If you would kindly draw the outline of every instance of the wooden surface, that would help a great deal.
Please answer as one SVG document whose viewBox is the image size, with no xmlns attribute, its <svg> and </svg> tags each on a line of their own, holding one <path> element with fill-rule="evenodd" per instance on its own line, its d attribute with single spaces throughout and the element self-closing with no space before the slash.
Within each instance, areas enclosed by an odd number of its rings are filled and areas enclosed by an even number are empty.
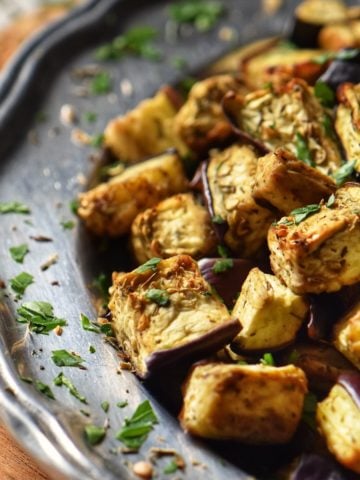
<svg viewBox="0 0 360 480">
<path fill-rule="evenodd" d="M 40 469 L 26 453 L 22 451 L 7 433 L 4 427 L 0 426 L 0 480 L 51 480 L 46 474 L 42 473 Z"/>
</svg>

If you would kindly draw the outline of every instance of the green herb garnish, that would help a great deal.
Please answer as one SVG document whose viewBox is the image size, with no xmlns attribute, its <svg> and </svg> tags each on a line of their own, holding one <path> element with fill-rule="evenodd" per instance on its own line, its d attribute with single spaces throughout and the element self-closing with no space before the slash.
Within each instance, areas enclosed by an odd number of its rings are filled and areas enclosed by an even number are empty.
<svg viewBox="0 0 360 480">
<path fill-rule="evenodd" d="M 55 400 L 55 397 L 52 391 L 49 386 L 38 380 L 34 380 L 33 383 L 33 384 L 38 391 L 46 396 L 50 399 Z"/>
<path fill-rule="evenodd" d="M 185 59 L 182 57 L 176 56 L 171 58 L 171 64 L 174 68 L 178 70 L 182 70 L 186 68 L 188 65 L 186 59 Z"/>
<path fill-rule="evenodd" d="M 14 202 L 0 202 L 0 214 L 16 213 L 17 214 L 28 214 L 30 213 L 30 209 L 24 204 L 16 201 Z"/>
<path fill-rule="evenodd" d="M 333 90 L 324 82 L 320 81 L 317 81 L 314 87 L 314 92 L 315 96 L 319 99 L 320 103 L 325 107 L 332 107 L 334 106 L 335 98 L 335 94 Z"/>
<path fill-rule="evenodd" d="M 104 134 L 102 133 L 94 135 L 91 139 L 90 144 L 90 145 L 95 148 L 101 148 L 103 144 L 104 140 Z"/>
<path fill-rule="evenodd" d="M 21 244 L 21 245 L 10 247 L 9 251 L 12 258 L 14 260 L 18 263 L 23 263 L 23 261 L 25 256 L 29 251 L 28 245 L 26 244 Z"/>
<path fill-rule="evenodd" d="M 224 5 L 220 1 L 214 0 L 184 0 L 174 4 L 169 7 L 169 13 L 172 20 L 179 24 L 186 23 L 193 24 L 198 31 L 203 32 L 210 30 L 218 21 L 225 11 Z"/>
<path fill-rule="evenodd" d="M 182 90 L 183 94 L 187 96 L 194 85 L 198 80 L 194 77 L 188 76 L 184 78 L 179 82 L 179 88 Z"/>
<path fill-rule="evenodd" d="M 269 366 L 275 366 L 275 362 L 272 354 L 270 353 L 265 353 L 261 359 L 260 358 L 260 362 L 262 365 Z"/>
<path fill-rule="evenodd" d="M 334 206 L 335 200 L 335 195 L 333 194 L 331 194 L 326 203 L 326 207 L 328 208 L 332 208 Z"/>
<path fill-rule="evenodd" d="M 276 226 L 280 225 L 289 226 L 294 225 L 294 222 L 287 217 L 285 217 L 283 218 L 276 222 L 277 221 L 273 222 L 273 224 L 271 225 Z"/>
<path fill-rule="evenodd" d="M 19 295 L 17 296 L 22 296 L 25 292 L 26 288 L 33 283 L 34 277 L 30 274 L 26 272 L 22 272 L 10 280 L 10 285 L 12 289 L 13 290 Z"/>
<path fill-rule="evenodd" d="M 106 434 L 106 431 L 104 427 L 101 427 L 89 424 L 85 426 L 84 433 L 85 433 L 85 437 L 88 443 L 93 446 L 98 444 L 102 442 Z"/>
<path fill-rule="evenodd" d="M 67 324 L 65 320 L 54 316 L 52 305 L 46 302 L 39 301 L 25 302 L 17 311 L 18 315 L 17 321 L 21 323 L 28 323 L 31 331 L 40 334 L 46 334 L 58 326 L 64 326 Z"/>
<path fill-rule="evenodd" d="M 170 474 L 175 473 L 178 469 L 178 464 L 174 461 L 176 460 L 172 460 L 164 467 L 163 472 L 165 474 Z"/>
<path fill-rule="evenodd" d="M 111 323 L 105 323 L 101 325 L 100 326 L 100 332 L 104 334 L 109 337 L 114 337 L 114 334 Z"/>
<path fill-rule="evenodd" d="M 311 429 L 316 431 L 316 421 L 315 417 L 317 405 L 317 398 L 312 392 L 308 392 L 305 396 L 302 414 L 302 419 Z"/>
<path fill-rule="evenodd" d="M 336 52 L 328 52 L 320 55 L 312 59 L 312 62 L 322 65 L 331 60 L 348 60 L 353 58 L 359 54 L 360 53 L 360 49 L 346 49 L 348 50 L 343 50 Z"/>
<path fill-rule="evenodd" d="M 332 175 L 335 181 L 337 186 L 341 186 L 344 183 L 350 178 L 354 171 L 356 162 L 354 161 L 352 162 L 348 162 L 343 165 L 335 172 Z"/>
<path fill-rule="evenodd" d="M 106 413 L 108 412 L 110 407 L 110 403 L 107 401 L 103 401 L 101 404 L 101 406 L 102 410 Z"/>
<path fill-rule="evenodd" d="M 85 360 L 80 357 L 79 355 L 72 353 L 71 353 L 64 349 L 59 349 L 61 350 L 56 350 L 52 351 L 52 355 L 51 357 L 53 361 L 57 366 L 62 367 L 80 367 L 81 365 Z"/>
<path fill-rule="evenodd" d="M 214 215 L 211 219 L 212 223 L 218 224 L 222 224 L 226 223 L 226 220 L 224 218 L 219 215 Z"/>
<path fill-rule="evenodd" d="M 310 205 L 303 207 L 298 208 L 293 210 L 293 211 L 289 214 L 294 217 L 294 221 L 296 225 L 300 224 L 302 221 L 314 214 L 320 211 L 320 205 L 316 204 L 310 204 Z"/>
<path fill-rule="evenodd" d="M 83 116 L 84 116 L 85 121 L 87 121 L 89 123 L 94 123 L 97 119 L 97 113 L 88 111 L 90 112 L 85 112 Z"/>
<path fill-rule="evenodd" d="M 218 245 L 217 249 L 219 256 L 221 256 L 223 258 L 228 258 L 229 256 L 229 252 L 226 246 L 222 245 Z"/>
<path fill-rule="evenodd" d="M 94 76 L 92 80 L 90 85 L 91 93 L 95 95 L 100 95 L 105 94 L 110 92 L 112 85 L 111 77 L 110 76 L 108 72 L 103 71 Z"/>
<path fill-rule="evenodd" d="M 162 259 L 157 257 L 154 257 L 152 258 L 134 270 L 134 272 L 139 273 L 145 273 L 149 271 L 156 271 L 157 267 L 157 266 Z"/>
<path fill-rule="evenodd" d="M 323 127 L 326 135 L 334 140 L 336 139 L 335 134 L 335 132 L 333 126 L 333 122 L 330 116 L 329 115 L 325 115 L 323 119 Z"/>
<path fill-rule="evenodd" d="M 297 132 L 296 135 L 296 144 L 295 142 L 296 154 L 297 158 L 299 159 L 308 165 L 313 167 L 315 164 L 312 158 L 312 155 L 307 143 L 304 137 L 301 133 Z"/>
<path fill-rule="evenodd" d="M 126 400 L 122 401 L 121 401 L 116 404 L 117 407 L 119 408 L 123 408 L 127 406 L 128 405 L 128 401 Z"/>
<path fill-rule="evenodd" d="M 60 386 L 65 386 L 69 391 L 71 395 L 72 395 L 76 398 L 82 403 L 87 404 L 87 401 L 85 397 L 79 393 L 77 389 L 71 381 L 66 377 L 64 375 L 61 371 L 58 376 L 54 378 L 53 383 L 57 386 L 62 387 Z"/>
<path fill-rule="evenodd" d="M 165 290 L 157 289 L 149 289 L 145 294 L 146 299 L 147 299 L 159 305 L 160 306 L 166 306 L 170 303 L 169 295 Z"/>
<path fill-rule="evenodd" d="M 75 226 L 75 222 L 73 220 L 70 220 L 66 221 L 61 221 L 60 223 L 63 229 L 66 230 L 70 230 L 74 228 Z"/>
<path fill-rule="evenodd" d="M 234 264 L 233 260 L 229 258 L 225 258 L 221 260 L 217 260 L 214 264 L 212 268 L 212 271 L 217 274 L 222 273 L 232 268 L 233 268 Z"/>
<path fill-rule="evenodd" d="M 96 351 L 95 347 L 93 345 L 89 345 L 89 352 L 92 354 L 94 354 Z"/>
<path fill-rule="evenodd" d="M 70 202 L 69 206 L 72 213 L 76 215 L 79 207 L 79 201 L 78 199 L 74 199 Z"/>
<path fill-rule="evenodd" d="M 81 325 L 83 329 L 84 330 L 96 333 L 100 333 L 100 327 L 91 322 L 90 321 L 88 317 L 82 313 L 80 313 L 81 323 Z"/>
<path fill-rule="evenodd" d="M 140 404 L 130 419 L 126 419 L 124 425 L 121 430 L 117 433 L 116 438 L 126 445 L 130 449 L 138 450 L 145 441 L 153 427 L 154 424 L 158 423 L 158 420 L 148 400 L 146 400 Z"/>
<path fill-rule="evenodd" d="M 153 41 L 156 37 L 158 33 L 157 30 L 149 26 L 144 26 L 140 27 L 134 27 L 122 35 L 115 38 L 109 43 L 102 46 L 96 50 L 95 55 L 98 60 L 117 60 L 128 54 L 133 55 L 155 61 L 159 60 L 162 56 L 160 51 L 153 45 Z"/>
</svg>

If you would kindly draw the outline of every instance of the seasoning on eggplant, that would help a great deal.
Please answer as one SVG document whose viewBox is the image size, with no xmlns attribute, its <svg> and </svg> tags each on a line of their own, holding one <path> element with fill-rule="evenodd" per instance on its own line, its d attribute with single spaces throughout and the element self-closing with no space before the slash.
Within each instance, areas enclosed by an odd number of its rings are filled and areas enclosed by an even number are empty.
<svg viewBox="0 0 360 480">
<path fill-rule="evenodd" d="M 185 430 L 194 435 L 206 438 L 239 440 L 244 443 L 253 445 L 280 444 L 288 442 L 294 434 L 300 420 L 307 386 L 306 377 L 302 370 L 292 365 L 281 367 L 258 365 L 236 365 L 216 363 L 208 363 L 194 367 L 184 386 L 184 404 L 179 418 L 182 426 Z"/>
<path fill-rule="evenodd" d="M 178 155 L 174 153 L 165 153 L 159 156 L 128 168 L 124 172 L 105 183 L 99 185 L 87 192 L 80 194 L 79 201 L 78 214 L 88 228 L 98 235 L 120 236 L 128 232 L 134 219 L 138 213 L 156 204 L 168 196 L 186 190 L 187 182 L 183 169 L 182 163 Z"/>
<path fill-rule="evenodd" d="M 179 254 L 187 254 L 196 259 L 213 254 L 216 249 L 216 238 L 207 209 L 198 202 L 192 193 L 185 193 L 167 198 L 155 206 L 139 214 L 133 222 L 131 230 L 131 245 L 136 259 L 139 264 L 143 263 L 153 257 L 167 258 Z"/>
<path fill-rule="evenodd" d="M 319 208 L 309 214 L 303 213 L 296 222 L 296 215 L 286 217 L 270 227 L 268 235 L 268 244 L 271 254 L 270 258 L 272 269 L 278 278 L 296 293 L 300 294 L 309 293 L 336 292 L 343 286 L 355 284 L 360 281 L 360 265 L 359 261 L 360 249 L 360 213 L 359 209 L 360 195 L 360 184 L 348 183 L 336 191 L 334 203 L 330 209 L 324 204 L 320 204 Z M 316 207 L 311 205 L 307 207 Z"/>
<path fill-rule="evenodd" d="M 223 100 L 224 111 L 231 121 L 236 132 L 240 137 L 253 143 L 265 153 L 279 147 L 283 147 L 295 155 L 298 153 L 297 142 L 300 134 L 310 153 L 309 162 L 326 174 L 333 172 L 341 165 L 341 156 L 336 141 L 327 135 L 327 131 L 323 123 L 326 111 L 314 94 L 313 89 L 303 80 L 294 78 L 284 85 L 274 88 L 266 88 L 252 92 L 244 96 L 228 93 Z"/>
<path fill-rule="evenodd" d="M 253 268 L 244 282 L 239 296 L 232 312 L 232 316 L 239 319 L 242 329 L 232 342 L 232 346 L 236 351 L 245 352 L 266 352 L 281 349 L 293 342 L 308 312 L 308 302 L 303 298 L 295 294 L 278 280 L 274 275 L 266 274 L 257 268 Z"/>
<path fill-rule="evenodd" d="M 257 202 L 266 205 L 270 205 L 287 216 L 291 211 L 304 205 L 315 203 L 319 203 L 322 198 L 326 198 L 334 192 L 336 188 L 334 180 L 330 177 L 307 165 L 302 161 L 297 159 L 292 153 L 282 148 L 279 148 L 274 151 L 258 159 L 256 175 L 253 190 L 253 196 Z"/>
<path fill-rule="evenodd" d="M 349 360 L 358 368 L 360 369 L 360 303 L 358 303 L 345 315 L 344 315 L 334 327 L 333 336 L 333 342 L 335 347 Z"/>
<path fill-rule="evenodd" d="M 114 331 L 121 347 L 130 360 L 137 374 L 143 378 L 174 363 L 210 352 L 214 352 L 231 341 L 240 329 L 239 321 L 231 319 L 226 307 L 211 290 L 210 286 L 202 277 L 196 262 L 190 256 L 179 255 L 158 262 L 155 269 L 143 271 L 135 270 L 128 273 L 114 273 L 112 291 L 109 307 L 112 314 Z M 168 296 L 168 302 L 163 306 L 148 298 L 147 294 L 152 289 L 164 291 Z"/>
</svg>

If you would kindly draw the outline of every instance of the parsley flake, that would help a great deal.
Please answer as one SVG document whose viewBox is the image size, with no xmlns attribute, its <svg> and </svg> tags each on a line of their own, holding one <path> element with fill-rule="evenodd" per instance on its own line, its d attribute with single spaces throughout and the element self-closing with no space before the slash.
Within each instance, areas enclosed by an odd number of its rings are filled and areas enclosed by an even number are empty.
<svg viewBox="0 0 360 480">
<path fill-rule="evenodd" d="M 313 167 L 315 166 L 315 164 L 312 158 L 312 155 L 305 138 L 304 137 L 301 133 L 297 132 L 296 135 L 296 143 L 295 141 L 296 154 L 297 158 L 304 162 L 306 164 Z"/>
<path fill-rule="evenodd" d="M 38 380 L 34 380 L 33 383 L 33 384 L 38 391 L 50 399 L 55 400 L 55 397 L 52 391 L 49 386 Z"/>
<path fill-rule="evenodd" d="M 159 305 L 160 306 L 165 306 L 169 305 L 170 302 L 169 295 L 165 290 L 157 289 L 149 289 L 146 293 L 145 295 L 146 299 L 147 299 Z"/>
<path fill-rule="evenodd" d="M 89 345 L 89 351 L 92 355 L 93 354 L 96 352 L 96 348 L 92 345 Z"/>
<path fill-rule="evenodd" d="M 158 265 L 162 259 L 157 257 L 154 257 L 152 258 L 134 270 L 134 272 L 139 273 L 145 273 L 149 271 L 156 271 Z"/>
<path fill-rule="evenodd" d="M 310 204 L 310 205 L 303 207 L 298 208 L 293 210 L 293 211 L 289 214 L 294 217 L 294 221 L 297 226 L 299 224 L 307 218 L 316 213 L 320 211 L 320 206 L 317 204 Z"/>
<path fill-rule="evenodd" d="M 80 367 L 81 365 L 85 360 L 80 357 L 79 355 L 72 353 L 71 353 L 64 349 L 59 349 L 61 350 L 56 350 L 52 351 L 52 355 L 51 357 L 53 361 L 57 366 L 62 367 Z"/>
<path fill-rule="evenodd" d="M 324 82 L 320 81 L 317 81 L 314 87 L 314 92 L 315 96 L 319 99 L 320 103 L 325 107 L 332 107 L 334 106 L 335 98 L 335 94 L 333 90 Z"/>
<path fill-rule="evenodd" d="M 175 460 L 172 460 L 164 467 L 163 472 L 165 474 L 170 474 L 175 473 L 178 469 L 178 465 Z"/>
<path fill-rule="evenodd" d="M 85 437 L 88 443 L 93 446 L 98 444 L 102 442 L 106 434 L 106 431 L 104 427 L 100 427 L 95 425 L 90 424 L 85 426 L 84 433 L 85 433 Z"/>
<path fill-rule="evenodd" d="M 25 204 L 15 201 L 13 202 L 0 202 L 0 214 L 16 213 L 17 214 L 28 214 L 30 213 L 30 209 Z"/>
<path fill-rule="evenodd" d="M 232 268 L 233 268 L 234 264 L 233 259 L 227 258 L 223 258 L 225 259 L 218 260 L 215 262 L 212 268 L 212 271 L 216 274 L 222 273 Z"/>
<path fill-rule="evenodd" d="M 218 245 L 217 249 L 219 256 L 221 256 L 223 258 L 228 258 L 229 256 L 229 252 L 226 246 L 222 245 Z"/>
<path fill-rule="evenodd" d="M 75 226 L 75 222 L 73 220 L 70 220 L 66 221 L 61 221 L 60 223 L 63 229 L 66 230 L 70 230 L 74 228 Z"/>
<path fill-rule="evenodd" d="M 70 394 L 74 396 L 76 398 L 82 403 L 87 404 L 87 401 L 85 397 L 79 393 L 77 389 L 71 381 L 61 372 L 60 372 L 58 376 L 54 378 L 53 383 L 57 386 L 59 387 L 64 386 L 69 390 Z"/>
<path fill-rule="evenodd" d="M 188 23 L 193 24 L 198 31 L 203 32 L 210 30 L 218 21 L 225 11 L 224 5 L 220 1 L 214 0 L 184 0 L 174 4 L 169 7 L 169 13 L 172 20 L 179 24 Z"/>
<path fill-rule="evenodd" d="M 226 220 L 224 218 L 219 215 L 214 215 L 211 219 L 212 223 L 218 224 L 222 224 L 226 223 Z"/>
<path fill-rule="evenodd" d="M 317 406 L 317 398 L 312 392 L 308 392 L 305 396 L 302 414 L 302 419 L 312 430 L 316 431 L 316 421 L 315 417 Z"/>
<path fill-rule="evenodd" d="M 312 62 L 322 65 L 331 60 L 347 60 L 351 59 L 355 57 L 360 53 L 360 49 L 346 49 L 336 52 L 328 52 L 320 55 L 312 59 Z"/>
<path fill-rule="evenodd" d="M 94 76 L 92 80 L 90 85 L 91 93 L 95 95 L 99 95 L 109 93 L 111 89 L 112 84 L 110 76 L 108 72 L 103 71 Z"/>
<path fill-rule="evenodd" d="M 272 354 L 270 353 L 265 353 L 261 359 L 260 358 L 260 362 L 262 365 L 269 366 L 275 366 L 275 362 Z"/>
<path fill-rule="evenodd" d="M 354 171 L 355 167 L 355 161 L 351 161 L 353 162 L 348 162 L 343 165 L 337 170 L 332 175 L 335 181 L 337 186 L 341 186 L 344 183 L 350 178 Z"/>
<path fill-rule="evenodd" d="M 92 332 L 96 333 L 100 333 L 100 327 L 91 322 L 90 321 L 88 317 L 82 313 L 80 313 L 81 323 L 83 330 Z"/>
<path fill-rule="evenodd" d="M 327 201 L 326 206 L 328 208 L 332 208 L 334 206 L 335 200 L 335 195 L 333 194 L 331 194 Z"/>
<path fill-rule="evenodd" d="M 87 121 L 89 123 L 94 123 L 97 119 L 97 113 L 89 111 L 90 112 L 85 112 L 83 116 L 84 116 L 85 121 Z"/>
<path fill-rule="evenodd" d="M 127 406 L 128 405 L 128 401 L 126 400 L 122 401 L 121 401 L 116 404 L 117 407 L 119 408 L 123 408 Z"/>
<path fill-rule="evenodd" d="M 16 319 L 20 323 L 28 323 L 31 331 L 40 334 L 46 334 L 58 326 L 63 326 L 67 325 L 66 320 L 58 318 L 54 316 L 52 305 L 46 302 L 39 301 L 25 302 L 17 311 L 20 316 Z"/>
<path fill-rule="evenodd" d="M 94 135 L 91 139 L 90 144 L 90 145 L 95 148 L 101 148 L 103 144 L 104 140 L 104 134 L 102 133 Z"/>
<path fill-rule="evenodd" d="M 9 248 L 10 256 L 11 254 L 12 259 L 18 263 L 23 263 L 23 261 L 26 255 L 29 251 L 28 245 L 26 244 L 20 244 L 20 245 L 12 247 Z"/>
<path fill-rule="evenodd" d="M 116 438 L 126 445 L 130 449 L 138 450 L 148 437 L 148 435 L 153 428 L 154 424 L 158 423 L 158 420 L 153 410 L 149 401 L 146 400 L 139 405 L 130 419 L 126 419 L 124 425 L 121 430 L 117 433 Z"/>
<path fill-rule="evenodd" d="M 10 285 L 12 289 L 13 290 L 19 295 L 17 296 L 22 296 L 25 292 L 26 288 L 33 283 L 34 277 L 30 274 L 26 272 L 22 272 L 10 280 Z"/>
<path fill-rule="evenodd" d="M 105 323 L 101 325 L 100 326 L 100 332 L 104 334 L 108 337 L 114 337 L 114 334 L 112 326 L 110 322 L 109 323 Z"/>
<path fill-rule="evenodd" d="M 79 207 L 79 201 L 78 199 L 74 199 L 70 202 L 69 206 L 72 213 L 76 215 Z"/>
<path fill-rule="evenodd" d="M 110 407 L 110 403 L 107 401 L 103 401 L 101 404 L 101 406 L 102 410 L 106 413 L 108 412 Z"/>
</svg>

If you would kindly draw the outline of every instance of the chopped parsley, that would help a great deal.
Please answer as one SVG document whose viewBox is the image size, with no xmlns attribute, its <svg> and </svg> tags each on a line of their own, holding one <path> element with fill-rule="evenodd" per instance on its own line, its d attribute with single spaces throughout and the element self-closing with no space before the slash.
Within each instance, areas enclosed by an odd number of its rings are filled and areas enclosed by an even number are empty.
<svg viewBox="0 0 360 480">
<path fill-rule="evenodd" d="M 97 113 L 89 111 L 90 112 L 85 112 L 83 116 L 86 122 L 87 121 L 89 123 L 94 123 L 97 119 Z"/>
<path fill-rule="evenodd" d="M 332 175 L 335 181 L 337 186 L 341 186 L 344 183 L 350 178 L 354 171 L 355 167 L 355 161 L 351 161 L 353 162 L 348 162 L 343 165 L 336 171 Z"/>
<path fill-rule="evenodd" d="M 178 70 L 182 70 L 186 68 L 188 65 L 186 59 L 182 58 L 184 57 L 174 56 L 176 57 L 172 57 L 171 61 L 171 65 L 176 69 Z"/>
<path fill-rule="evenodd" d="M 70 202 L 69 206 L 72 213 L 76 215 L 79 207 L 79 201 L 78 199 L 74 199 Z"/>
<path fill-rule="evenodd" d="M 319 99 L 320 103 L 325 107 L 332 107 L 334 106 L 335 98 L 335 94 L 333 90 L 324 82 L 320 81 L 317 81 L 314 87 L 314 92 L 315 96 Z"/>
<path fill-rule="evenodd" d="M 296 143 L 295 141 L 296 154 L 297 158 L 304 162 L 306 164 L 313 167 L 315 164 L 312 158 L 312 155 L 307 143 L 303 135 L 299 132 L 297 132 L 296 135 Z"/>
<path fill-rule="evenodd" d="M 37 390 L 44 395 L 50 399 L 55 400 L 55 397 L 52 391 L 49 386 L 38 380 L 34 380 L 33 383 L 36 389 Z"/>
<path fill-rule="evenodd" d="M 169 305 L 170 302 L 169 295 L 165 290 L 157 289 L 149 289 L 146 293 L 145 295 L 146 299 L 147 299 L 159 305 L 160 306 L 165 306 Z"/>
<path fill-rule="evenodd" d="M 219 215 L 214 215 L 211 219 L 212 223 L 218 224 L 222 224 L 226 223 L 226 220 L 224 218 Z"/>
<path fill-rule="evenodd" d="M 289 226 L 294 225 L 294 222 L 287 217 L 285 217 L 283 218 L 276 222 L 277 221 L 273 222 L 272 226 L 273 225 L 275 226 L 280 225 Z"/>
<path fill-rule="evenodd" d="M 64 349 L 59 349 L 61 350 L 56 350 L 52 351 L 52 355 L 51 357 L 53 361 L 57 366 L 62 367 L 80 367 L 81 365 L 85 360 L 80 357 L 79 355 L 72 353 L 71 353 Z"/>
<path fill-rule="evenodd" d="M 335 132 L 333 127 L 333 123 L 332 119 L 329 115 L 325 115 L 323 119 L 323 127 L 326 135 L 331 138 L 335 140 L 336 139 Z"/>
<path fill-rule="evenodd" d="M 188 95 L 190 91 L 194 85 L 198 80 L 194 77 L 190 76 L 188 76 L 184 78 L 179 82 L 179 87 L 182 91 L 184 95 Z"/>
<path fill-rule="evenodd" d="M 20 297 L 24 294 L 27 287 L 33 283 L 34 277 L 30 274 L 26 272 L 22 272 L 10 280 L 10 285 L 11 287 L 18 295 Z"/>
<path fill-rule="evenodd" d="M 58 376 L 54 378 L 54 380 L 53 381 L 55 385 L 59 387 L 64 386 L 69 390 L 70 394 L 74 396 L 76 398 L 82 403 L 87 404 L 87 401 L 85 397 L 79 393 L 77 389 L 71 381 L 66 377 L 64 375 L 61 371 Z"/>
<path fill-rule="evenodd" d="M 103 144 L 104 140 L 104 134 L 102 133 L 94 135 L 91 139 L 90 144 L 90 145 L 95 148 L 101 148 Z"/>
<path fill-rule="evenodd" d="M 156 271 L 158 265 L 162 259 L 157 257 L 154 257 L 152 258 L 134 270 L 134 272 L 139 273 L 145 273 L 149 271 Z"/>
<path fill-rule="evenodd" d="M 291 212 L 290 211 L 290 215 L 294 217 L 294 221 L 297 226 L 299 224 L 307 218 L 316 213 L 320 211 L 320 205 L 316 204 L 310 204 L 310 205 L 302 207 L 295 209 Z"/>
<path fill-rule="evenodd" d="M 100 427 L 95 425 L 90 424 L 85 426 L 84 433 L 85 433 L 85 437 L 88 443 L 93 446 L 98 444 L 102 442 L 106 434 L 106 431 L 104 427 Z"/>
<path fill-rule="evenodd" d="M 20 323 L 28 323 L 31 331 L 40 334 L 46 334 L 58 326 L 63 326 L 67 325 L 66 320 L 58 318 L 54 316 L 52 305 L 46 302 L 39 301 L 25 302 L 17 311 L 20 316 L 16 319 Z"/>
<path fill-rule="evenodd" d="M 203 32 L 210 30 L 218 21 L 220 17 L 224 14 L 225 10 L 223 3 L 216 0 L 184 0 L 174 4 L 169 7 L 170 18 L 175 22 L 179 24 L 188 23 L 193 24 L 198 31 Z"/>
<path fill-rule="evenodd" d="M 227 258 L 223 258 L 225 259 L 218 260 L 215 262 L 212 268 L 212 271 L 216 274 L 222 273 L 232 268 L 233 268 L 234 264 L 233 259 Z"/>
<path fill-rule="evenodd" d="M 108 72 L 103 71 L 94 76 L 90 84 L 91 93 L 95 95 L 99 95 L 109 93 L 112 87 L 112 83 L 111 78 Z"/>
<path fill-rule="evenodd" d="M 126 400 L 118 402 L 117 402 L 116 406 L 119 408 L 123 408 L 127 406 L 128 405 L 128 401 Z"/>
<path fill-rule="evenodd" d="M 222 245 L 218 245 L 217 249 L 219 256 L 221 256 L 223 258 L 228 258 L 229 256 L 229 252 L 226 246 Z"/>
<path fill-rule="evenodd" d="M 100 327 L 91 322 L 90 321 L 88 317 L 82 313 L 80 313 L 81 323 L 83 330 L 92 332 L 96 333 L 100 333 Z"/>
<path fill-rule="evenodd" d="M 12 247 L 9 248 L 10 256 L 11 254 L 12 259 L 18 263 L 23 263 L 23 261 L 26 255 L 29 251 L 28 245 L 26 244 L 20 244 L 20 245 Z"/>
<path fill-rule="evenodd" d="M 165 474 L 170 474 L 175 473 L 178 469 L 178 465 L 175 460 L 172 460 L 164 467 L 163 472 Z"/>
<path fill-rule="evenodd" d="M 262 365 L 269 366 L 275 366 L 275 362 L 272 354 L 270 353 L 265 353 L 261 359 L 260 358 L 260 362 Z"/>
<path fill-rule="evenodd" d="M 30 209 L 25 204 L 15 201 L 13 202 L 0 202 L 0 214 L 16 213 L 19 214 L 28 214 L 30 213 Z"/>
<path fill-rule="evenodd" d="M 331 194 L 326 203 L 326 207 L 328 208 L 332 208 L 334 206 L 335 200 L 335 195 L 333 194 Z"/>
<path fill-rule="evenodd" d="M 312 59 L 312 62 L 322 65 L 331 60 L 347 60 L 351 59 L 355 57 L 360 53 L 360 49 L 346 49 L 336 52 L 328 52 L 320 55 Z"/>
<path fill-rule="evenodd" d="M 316 423 L 315 416 L 317 405 L 317 398 L 312 392 L 308 392 L 305 396 L 302 414 L 302 419 L 311 429 L 316 431 Z"/>
<path fill-rule="evenodd" d="M 89 352 L 92 354 L 94 354 L 96 351 L 95 347 L 93 345 L 89 345 Z"/>
<path fill-rule="evenodd" d="M 61 221 L 60 223 L 63 229 L 66 230 L 70 230 L 74 228 L 75 226 L 75 222 L 72 220 L 69 220 L 65 221 Z"/>
<path fill-rule="evenodd" d="M 152 44 L 158 34 L 157 30 L 149 26 L 133 27 L 122 35 L 116 37 L 109 43 L 102 46 L 96 50 L 95 57 L 99 60 L 117 60 L 128 54 L 156 61 L 160 59 L 162 55 L 160 51 Z"/>
<path fill-rule="evenodd" d="M 102 410 L 106 413 L 108 412 L 110 407 L 110 403 L 107 401 L 103 401 L 101 404 L 101 406 Z"/>
<path fill-rule="evenodd" d="M 111 323 L 105 323 L 101 325 L 100 324 L 100 329 L 101 333 L 102 333 L 109 337 L 113 337 L 114 335 L 114 334 Z"/>
<path fill-rule="evenodd" d="M 121 430 L 117 433 L 116 438 L 126 445 L 130 449 L 138 450 L 148 437 L 148 435 L 153 428 L 154 424 L 158 423 L 158 420 L 153 410 L 149 401 L 146 400 L 139 405 L 130 419 L 125 419 L 125 423 Z"/>
</svg>

